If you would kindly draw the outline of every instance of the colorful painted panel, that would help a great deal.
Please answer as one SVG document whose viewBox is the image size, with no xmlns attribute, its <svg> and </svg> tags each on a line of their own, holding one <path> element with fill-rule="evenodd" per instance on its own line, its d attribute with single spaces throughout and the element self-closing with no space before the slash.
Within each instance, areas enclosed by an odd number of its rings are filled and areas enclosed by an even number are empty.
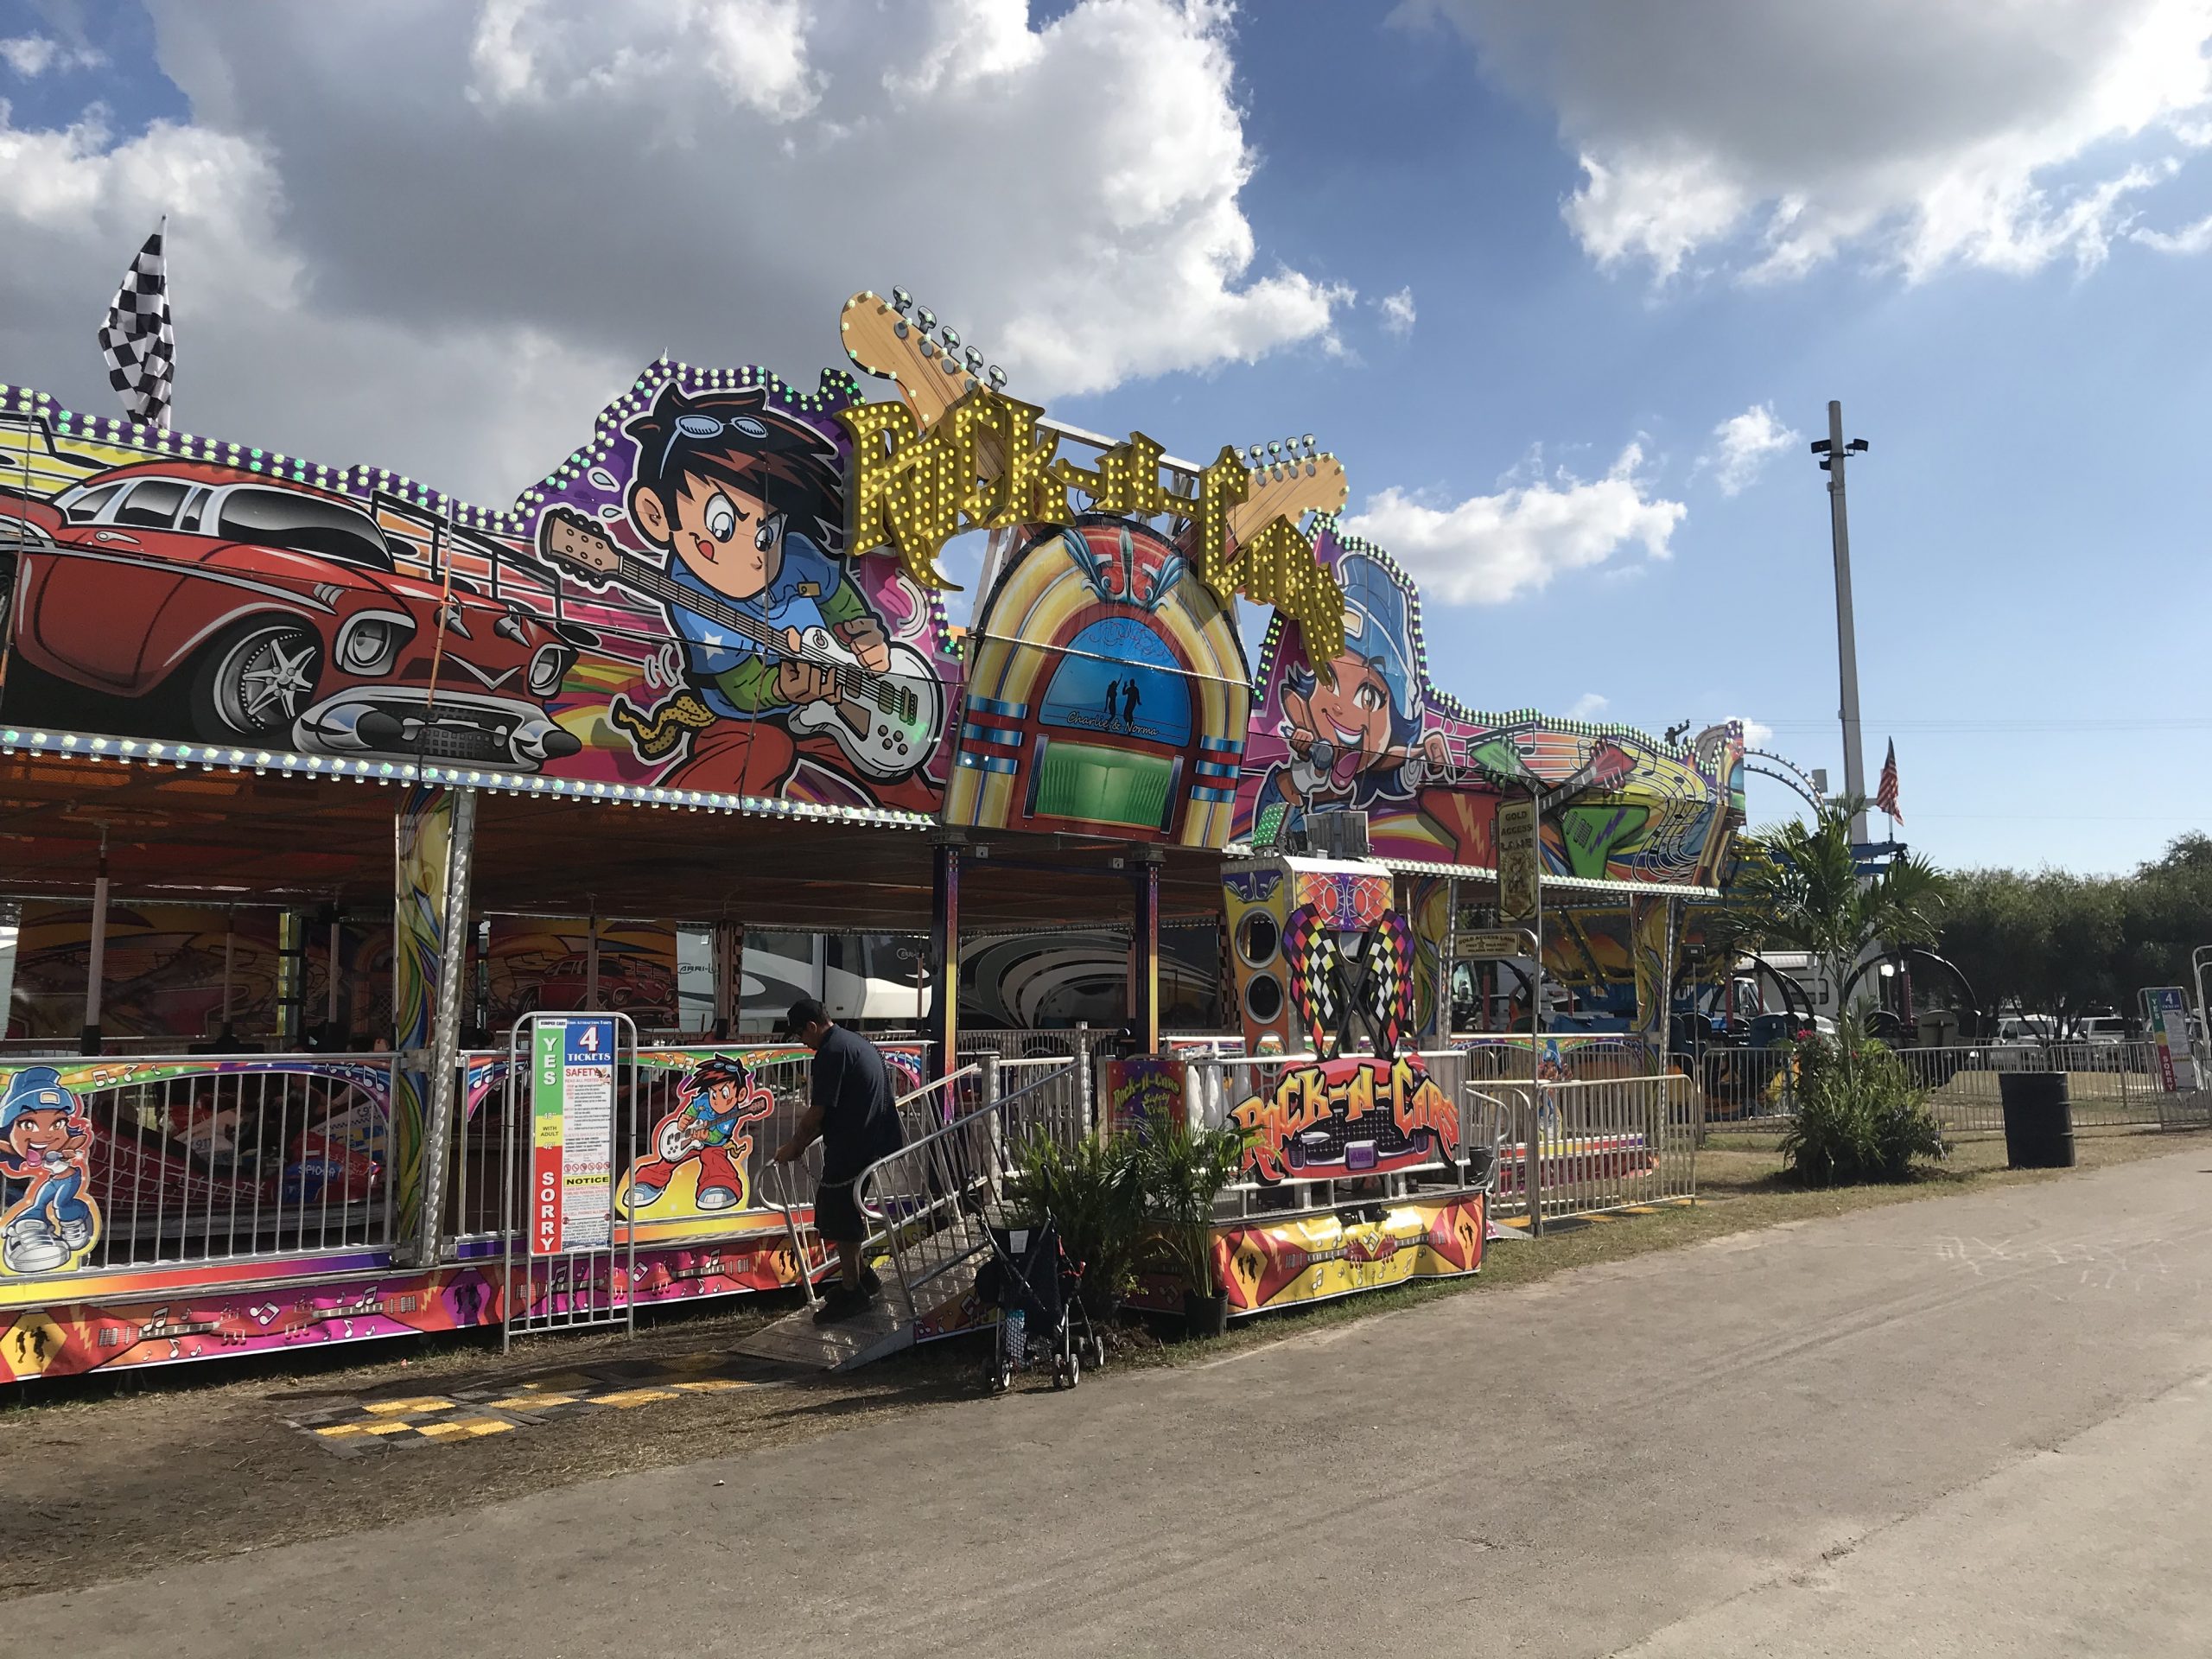
<svg viewBox="0 0 2212 1659">
<path fill-rule="evenodd" d="M 141 1263 L 192 1255 L 364 1243 L 385 1237 L 391 1073 L 383 1062 L 237 1057 L 141 1061 L 96 1058 L 0 1067 L 0 1306 L 7 1302 L 10 1281 L 65 1272 L 100 1279 Z"/>
<path fill-rule="evenodd" d="M 1390 1059 L 1374 1056 L 1347 1057 L 1280 1069 L 1266 1080 L 1264 1090 L 1230 1109 L 1229 1120 L 1248 1135 L 1244 1167 L 1249 1175 L 1264 1185 L 1376 1175 L 1426 1164 L 1456 1152 L 1460 1138 L 1459 1108 L 1412 1055 Z"/>
<path fill-rule="evenodd" d="M 600 923 L 597 942 L 597 1001 L 588 1000 L 592 944 L 587 918 L 493 918 L 487 957 L 487 1030 L 503 1038 L 518 1017 L 529 1012 L 591 1009 L 626 1013 L 644 1029 L 672 1027 L 677 1021 L 677 971 L 675 929 L 665 924 L 632 921 Z"/>
<path fill-rule="evenodd" d="M 957 754 L 946 795 L 945 822 L 982 828 L 1107 832 L 1134 839 L 1217 847 L 1228 840 L 1249 712 L 1249 671 L 1231 612 L 1197 579 L 1184 551 L 1142 524 L 1089 517 L 1074 525 L 1037 534 L 1014 556 L 985 601 L 976 634 Z"/>
<path fill-rule="evenodd" d="M 16 547 L 9 671 L 0 715 L 69 729 L 283 749 L 346 760 L 423 760 L 518 773 L 932 813 L 939 803 L 956 668 L 941 606 L 887 553 L 843 546 L 844 480 L 851 442 L 835 415 L 859 399 L 858 385 L 840 371 L 804 392 L 763 370 L 708 371 L 661 360 L 598 416 L 587 440 L 506 511 L 480 509 L 376 467 L 340 467 L 73 413 L 27 390 L 0 396 L 0 517 Z"/>
<path fill-rule="evenodd" d="M 426 1271 L 381 1268 L 349 1273 L 327 1258 L 316 1261 L 257 1264 L 257 1277 L 271 1281 L 247 1291 L 163 1282 L 145 1287 L 137 1300 L 53 1303 L 0 1313 L 0 1378 L 12 1381 L 124 1370 L 257 1353 L 292 1352 L 377 1338 L 500 1325 L 504 1274 L 498 1265 L 448 1267 Z M 796 1285 L 798 1268 L 779 1227 L 712 1243 L 639 1252 L 628 1299 L 642 1307 Z M 541 1274 L 534 1283 L 542 1299 L 603 1306 L 616 1289 L 603 1281 L 551 1285 Z"/>
<path fill-rule="evenodd" d="M 1480 1271 L 1485 1236 L 1485 1195 L 1476 1192 L 1443 1198 L 1408 1200 L 1390 1205 L 1374 1220 L 1320 1213 L 1270 1224 L 1253 1224 L 1222 1228 L 1214 1244 L 1216 1271 L 1229 1297 L 1232 1316 L 1312 1302 L 1425 1278 L 1459 1276 Z"/>
<path fill-rule="evenodd" d="M 1428 677 L 1418 594 L 1411 581 L 1381 549 L 1340 534 L 1323 519 L 1315 548 L 1345 593 L 1344 651 L 1325 664 L 1308 662 L 1300 628 L 1277 617 L 1268 632 L 1236 816 L 1236 835 L 1271 845 L 1313 812 L 1350 809 L 1369 813 L 1370 849 L 1376 858 L 1495 868 L 1495 810 L 1503 795 L 1537 790 L 1548 798 L 1544 833 L 1545 867 L 1554 875 L 1638 882 L 1713 884 L 1732 829 L 1740 822 L 1742 733 L 1734 724 L 1712 727 L 1679 749 L 1631 730 L 1549 719 L 1532 712 L 1484 715 L 1433 685 Z"/>
</svg>

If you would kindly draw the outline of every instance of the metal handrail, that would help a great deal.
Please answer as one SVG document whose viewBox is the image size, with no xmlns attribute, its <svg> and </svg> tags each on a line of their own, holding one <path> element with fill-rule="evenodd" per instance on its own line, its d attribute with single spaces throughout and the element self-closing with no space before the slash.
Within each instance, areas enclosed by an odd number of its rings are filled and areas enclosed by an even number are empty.
<svg viewBox="0 0 2212 1659">
<path fill-rule="evenodd" d="M 890 1258 L 909 1324 L 920 1318 L 916 1290 L 981 1250 L 981 1240 L 971 1240 L 938 1262 L 916 1261 L 917 1247 L 952 1230 L 964 1212 L 981 1216 L 989 1199 L 978 1204 L 975 1196 L 980 1189 L 995 1200 L 1007 1173 L 1001 1129 L 1007 1109 L 1077 1071 L 1072 1061 L 1012 1094 L 996 1095 L 928 1135 L 867 1166 L 854 1179 L 855 1200 L 864 1217 L 875 1214 L 882 1224 L 861 1241 L 863 1255 L 880 1249 Z M 903 1163 L 918 1178 L 906 1184 L 912 1190 L 887 1197 L 926 1196 L 922 1205 L 894 1212 L 868 1207 L 886 1171 Z"/>
<path fill-rule="evenodd" d="M 764 1168 L 772 1173 L 776 1195 L 761 1194 L 762 1205 L 782 1213 L 802 1289 L 810 1308 L 819 1306 L 821 1300 L 815 1290 L 813 1255 L 807 1243 L 807 1234 L 812 1232 L 818 1240 L 818 1228 L 810 1221 L 803 1227 L 798 1217 L 799 1205 L 792 1188 L 792 1166 L 770 1159 Z M 894 1115 L 910 1103 L 981 1071 L 981 1063 L 970 1065 L 893 1098 Z M 860 1177 L 855 1177 L 856 1198 Z"/>
</svg>

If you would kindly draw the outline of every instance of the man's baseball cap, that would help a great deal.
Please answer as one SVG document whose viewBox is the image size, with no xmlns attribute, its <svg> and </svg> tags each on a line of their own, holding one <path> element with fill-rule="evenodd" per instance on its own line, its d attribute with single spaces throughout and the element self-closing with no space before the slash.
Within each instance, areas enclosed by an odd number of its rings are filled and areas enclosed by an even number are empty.
<svg viewBox="0 0 2212 1659">
<path fill-rule="evenodd" d="M 791 1039 L 807 1027 L 827 1019 L 826 1012 L 821 1001 L 810 997 L 803 997 L 791 1003 L 785 1019 L 773 1033 L 779 1040 Z"/>
</svg>

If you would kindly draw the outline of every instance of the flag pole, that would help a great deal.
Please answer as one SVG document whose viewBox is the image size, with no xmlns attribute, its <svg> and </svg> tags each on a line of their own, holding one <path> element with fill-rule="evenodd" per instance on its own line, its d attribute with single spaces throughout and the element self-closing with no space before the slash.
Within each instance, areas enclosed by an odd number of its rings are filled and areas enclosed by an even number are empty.
<svg viewBox="0 0 2212 1659">
<path fill-rule="evenodd" d="M 156 424 L 157 431 L 166 434 L 172 430 L 175 379 L 174 335 L 175 307 L 166 232 L 167 215 L 165 212 L 158 220 L 157 232 L 162 239 L 162 299 L 170 320 L 171 337 L 168 395 L 158 414 Z"/>
</svg>

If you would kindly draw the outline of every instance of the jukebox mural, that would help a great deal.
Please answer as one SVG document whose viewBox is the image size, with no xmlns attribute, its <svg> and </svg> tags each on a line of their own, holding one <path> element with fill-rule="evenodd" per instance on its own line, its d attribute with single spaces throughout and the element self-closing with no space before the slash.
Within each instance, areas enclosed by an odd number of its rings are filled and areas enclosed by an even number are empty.
<svg viewBox="0 0 2212 1659">
<path fill-rule="evenodd" d="M 993 829 L 1066 830 L 1217 847 L 1228 839 L 1249 714 L 1249 671 L 1230 607 L 1197 580 L 1187 560 L 1151 528 L 1098 518 L 1041 534 L 1014 559 L 988 597 L 976 632 L 958 746 L 944 810 L 947 822 Z"/>
</svg>

